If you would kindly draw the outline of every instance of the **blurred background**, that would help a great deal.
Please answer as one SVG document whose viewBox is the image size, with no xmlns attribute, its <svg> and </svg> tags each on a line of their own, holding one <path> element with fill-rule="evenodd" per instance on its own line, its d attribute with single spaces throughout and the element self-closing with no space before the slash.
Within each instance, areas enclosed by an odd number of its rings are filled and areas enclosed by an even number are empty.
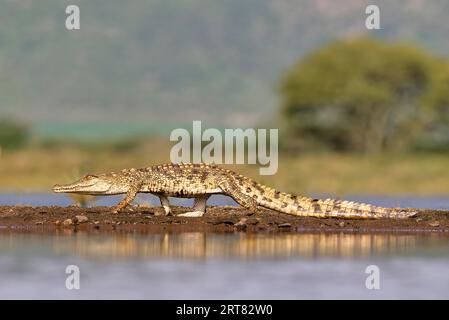
<svg viewBox="0 0 449 320">
<path fill-rule="evenodd" d="M 114 0 L 81 1 L 27 0 L 0 0 L 0 192 L 47 192 L 53 184 L 66 182 L 88 172 L 102 172 L 169 161 L 169 131 L 179 127 L 191 128 L 192 120 L 201 120 L 204 128 L 279 128 L 280 140 L 279 172 L 274 176 L 258 176 L 257 166 L 238 166 L 237 170 L 284 191 L 305 194 L 438 195 L 449 195 L 449 43 L 448 2 L 444 0 L 419 0 L 375 1 L 380 8 L 380 30 L 367 30 L 365 9 L 372 1 L 350 0 L 244 0 L 211 1 L 203 0 L 136 0 L 129 2 Z M 78 4 L 81 14 L 81 30 L 69 31 L 65 28 L 65 7 L 70 4 Z"/>
</svg>

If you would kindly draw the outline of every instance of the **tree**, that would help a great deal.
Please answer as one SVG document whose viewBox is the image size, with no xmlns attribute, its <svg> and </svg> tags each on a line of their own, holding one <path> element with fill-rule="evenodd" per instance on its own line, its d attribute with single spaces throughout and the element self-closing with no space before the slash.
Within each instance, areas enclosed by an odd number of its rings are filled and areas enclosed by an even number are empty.
<svg viewBox="0 0 449 320">
<path fill-rule="evenodd" d="M 417 137 L 437 119 L 442 110 L 449 105 L 449 65 L 447 61 L 433 56 L 420 49 L 408 44 L 398 43 L 394 44 L 367 38 L 358 38 L 333 43 L 309 55 L 299 62 L 282 77 L 280 88 L 282 100 L 282 116 L 287 125 L 286 145 L 293 148 L 323 147 L 332 149 L 371 152 L 402 149 L 413 144 Z"/>
</svg>

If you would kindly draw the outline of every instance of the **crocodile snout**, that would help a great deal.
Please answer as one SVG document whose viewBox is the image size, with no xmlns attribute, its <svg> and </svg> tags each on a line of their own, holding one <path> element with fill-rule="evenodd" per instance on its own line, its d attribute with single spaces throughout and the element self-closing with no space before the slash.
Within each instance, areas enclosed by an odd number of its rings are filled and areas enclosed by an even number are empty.
<svg viewBox="0 0 449 320">
<path fill-rule="evenodd" d="M 61 189 L 61 185 L 57 184 L 55 184 L 52 188 L 53 191 L 56 192 L 60 191 Z"/>
<path fill-rule="evenodd" d="M 54 192 L 59 193 L 63 193 L 68 191 L 71 190 L 70 186 L 65 185 L 55 184 L 52 189 L 53 191 Z"/>
</svg>

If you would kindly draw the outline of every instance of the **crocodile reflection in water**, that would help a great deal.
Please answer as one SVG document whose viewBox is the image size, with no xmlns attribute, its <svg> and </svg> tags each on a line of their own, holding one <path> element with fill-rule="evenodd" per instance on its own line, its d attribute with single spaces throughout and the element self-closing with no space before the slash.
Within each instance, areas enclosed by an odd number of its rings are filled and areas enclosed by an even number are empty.
<svg viewBox="0 0 449 320">
<path fill-rule="evenodd" d="M 280 235 L 254 234 L 210 234 L 198 232 L 188 233 L 173 233 L 140 235 L 128 234 L 109 236 L 98 236 L 77 232 L 75 237 L 59 237 L 53 243 L 54 253 L 61 254 L 72 252 L 78 255 L 98 258 L 113 258 L 122 259 L 131 257 L 158 258 L 164 257 L 173 258 L 196 258 L 200 259 L 213 258 L 238 257 L 242 258 L 251 257 L 319 257 L 323 256 L 342 257 L 361 257 L 405 253 L 409 250 L 413 250 L 423 244 L 441 239 L 435 236 L 422 237 L 418 235 L 402 234 L 370 234 L 316 233 L 309 234 L 295 233 L 288 233 Z"/>
</svg>

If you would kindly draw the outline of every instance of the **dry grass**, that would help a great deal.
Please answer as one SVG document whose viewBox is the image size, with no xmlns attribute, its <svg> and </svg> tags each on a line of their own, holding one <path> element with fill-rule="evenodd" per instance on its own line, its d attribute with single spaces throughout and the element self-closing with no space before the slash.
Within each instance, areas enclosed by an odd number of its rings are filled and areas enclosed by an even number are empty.
<svg viewBox="0 0 449 320">
<path fill-rule="evenodd" d="M 301 194 L 329 194 L 340 196 L 351 194 L 368 194 L 391 195 L 407 194 L 420 195 L 449 195 L 449 156 L 442 154 L 368 156 L 330 153 L 331 154 L 307 154 L 294 157 L 280 156 L 278 173 L 273 176 L 259 176 L 257 166 L 231 166 L 237 171 L 252 177 L 261 182 L 285 191 Z M 81 148 L 73 146 L 63 146 L 55 148 L 46 148 L 33 147 L 12 153 L 3 153 L 0 158 L 0 191 L 50 191 L 52 184 L 70 182 L 84 174 L 117 170 L 129 167 L 143 167 L 153 164 L 169 162 L 170 146 L 167 142 L 155 139 L 129 150 L 120 152 L 106 148 Z"/>
</svg>

